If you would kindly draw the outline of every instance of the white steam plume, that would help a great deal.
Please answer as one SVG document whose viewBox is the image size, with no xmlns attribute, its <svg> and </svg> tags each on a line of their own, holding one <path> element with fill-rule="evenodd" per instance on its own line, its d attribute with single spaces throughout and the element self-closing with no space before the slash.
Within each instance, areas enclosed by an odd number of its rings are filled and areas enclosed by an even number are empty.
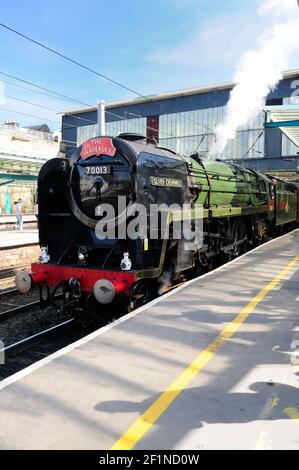
<svg viewBox="0 0 299 470">
<path fill-rule="evenodd" d="M 274 24 L 270 30 L 262 33 L 258 40 L 259 47 L 255 50 L 249 50 L 242 56 L 239 68 L 235 74 L 234 79 L 236 85 L 231 93 L 224 122 L 216 128 L 216 142 L 212 153 L 221 154 L 229 140 L 234 138 L 239 127 L 246 124 L 259 113 L 269 92 L 275 87 L 282 77 L 282 71 L 288 69 L 290 57 L 299 47 L 299 12 L 297 0 L 263 0 L 259 9 L 259 15 L 270 15 L 274 20 Z"/>
</svg>

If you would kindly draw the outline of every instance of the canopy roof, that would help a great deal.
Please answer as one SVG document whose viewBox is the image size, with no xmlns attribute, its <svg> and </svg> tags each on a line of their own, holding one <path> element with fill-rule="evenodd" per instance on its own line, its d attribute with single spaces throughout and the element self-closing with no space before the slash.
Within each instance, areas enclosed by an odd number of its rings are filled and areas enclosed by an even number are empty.
<svg viewBox="0 0 299 470">
<path fill-rule="evenodd" d="M 267 106 L 263 108 L 266 113 L 266 117 L 265 128 L 278 128 L 299 148 L 299 105 L 280 105 L 278 106 Z"/>
</svg>

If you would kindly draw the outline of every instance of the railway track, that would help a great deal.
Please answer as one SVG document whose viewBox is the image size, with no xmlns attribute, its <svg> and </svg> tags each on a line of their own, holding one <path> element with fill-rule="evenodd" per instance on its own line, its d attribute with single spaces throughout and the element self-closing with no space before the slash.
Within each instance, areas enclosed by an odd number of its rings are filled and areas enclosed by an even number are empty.
<svg viewBox="0 0 299 470">
<path fill-rule="evenodd" d="M 19 313 L 21 313 L 25 312 L 30 309 L 39 305 L 39 300 L 26 304 L 22 305 L 16 307 L 0 313 L 0 322 L 4 321 L 13 316 Z"/>
<path fill-rule="evenodd" d="M 35 300 L 29 303 L 11 308 L 0 313 L 0 347 L 0 362 L 4 362 L 0 368 L 0 380 L 13 374 L 44 357 L 69 344 L 85 335 L 87 332 L 78 325 L 73 317 L 58 313 L 53 309 L 46 310 L 39 309 L 39 300 Z M 58 298 L 62 294 L 57 294 Z"/>
<path fill-rule="evenodd" d="M 0 289 L 3 288 L 9 288 L 14 286 L 14 282 L 15 276 L 17 272 L 23 270 L 28 271 L 30 268 L 30 264 L 26 263 L 28 264 L 25 264 L 17 265 L 6 268 L 0 269 Z"/>
<path fill-rule="evenodd" d="M 16 337 L 12 342 L 8 341 L 0 347 L 0 364 L 2 364 L 0 368 L 0 381 L 14 374 L 59 350 L 76 341 L 95 329 L 82 329 L 72 317 L 60 321 L 45 328 L 31 330 L 31 334 Z"/>
<path fill-rule="evenodd" d="M 39 290 L 35 289 L 32 293 L 30 299 L 20 293 L 14 288 L 3 291 L 0 295 L 0 380 L 5 378 L 19 371 L 56 351 L 81 338 L 99 326 L 93 325 L 84 329 L 77 323 L 71 314 L 67 315 L 63 310 L 59 312 L 50 307 L 45 310 L 39 308 Z M 58 292 L 55 297 L 58 299 L 62 297 L 62 293 Z M 22 305 L 25 300 L 28 303 Z"/>
<path fill-rule="evenodd" d="M 11 267 L 0 269 L 0 282 L 3 280 L 5 280 L 13 278 L 17 271 L 18 272 L 20 270 L 26 270 L 30 268 L 30 264 L 27 263 L 27 264 L 16 265 Z"/>
<path fill-rule="evenodd" d="M 23 305 L 17 305 L 13 308 L 0 312 L 0 322 L 12 317 L 17 314 L 25 312 L 35 307 L 39 307 L 40 301 L 39 299 Z M 11 290 L 0 294 L 0 304 L 4 305 L 15 305 L 11 303 L 3 301 L 3 296 L 8 295 L 15 294 L 19 294 L 18 290 L 17 289 L 13 289 Z M 55 299 L 58 299 L 62 297 L 62 294 L 59 293 L 55 295 Z"/>
<path fill-rule="evenodd" d="M 23 296 L 25 295 L 19 293 L 17 289 L 12 288 L 4 291 L 0 292 L 0 324 L 5 320 L 15 314 L 19 313 L 24 312 L 29 309 L 38 305 L 39 297 L 39 293 L 37 289 L 33 290 L 28 297 Z"/>
<path fill-rule="evenodd" d="M 14 303 L 12 303 L 12 299 L 13 301 L 17 296 L 18 298 L 18 293 L 17 289 L 13 288 L 8 290 L 0 292 L 0 308 L 1 306 L 10 305 L 14 305 Z"/>
<path fill-rule="evenodd" d="M 10 352 L 12 351 L 17 352 L 20 348 L 22 349 L 26 344 L 27 346 L 31 343 L 38 338 L 44 337 L 50 334 L 56 330 L 60 328 L 64 327 L 69 324 L 74 322 L 76 318 L 71 318 L 69 319 L 64 321 L 51 327 L 36 333 L 30 336 L 4 347 L 0 349 L 0 354 L 6 354 L 9 350 Z"/>
<path fill-rule="evenodd" d="M 2 292 L 0 292 L 0 302 L 2 297 L 12 293 L 16 293 L 19 291 L 15 288 L 13 287 L 11 288 L 6 290 Z"/>
<path fill-rule="evenodd" d="M 52 309 L 46 310 L 40 309 L 39 290 L 34 288 L 29 298 L 19 293 L 17 289 L 12 288 L 0 292 L 0 364 L 3 357 L 6 363 L 0 367 L 0 380 L 22 369 L 28 365 L 71 342 L 84 334 L 78 327 L 73 327 L 73 333 L 68 331 L 72 323 L 75 323 L 73 318 L 64 314 L 59 314 Z M 60 298 L 61 294 L 57 293 L 55 297 Z"/>
</svg>

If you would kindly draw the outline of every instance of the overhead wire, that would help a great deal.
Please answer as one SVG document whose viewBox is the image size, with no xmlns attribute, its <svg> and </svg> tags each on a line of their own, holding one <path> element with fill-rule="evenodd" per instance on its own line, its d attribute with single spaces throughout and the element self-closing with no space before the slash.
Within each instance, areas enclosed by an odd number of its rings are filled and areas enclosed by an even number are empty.
<svg viewBox="0 0 299 470">
<path fill-rule="evenodd" d="M 95 70 L 90 67 L 85 65 L 61 52 L 58 51 L 30 37 L 3 23 L 0 23 L 0 26 L 30 42 L 68 61 L 92 73 L 97 75 L 102 78 L 122 88 L 127 90 L 140 97 L 144 99 L 148 99 L 149 98 L 134 89 L 125 85 L 119 81 L 114 80 L 114 79 Z M 172 138 L 176 138 L 175 136 L 171 136 Z M 243 145 L 242 144 L 238 142 L 239 145 Z"/>
<path fill-rule="evenodd" d="M 0 71 L 0 74 L 7 77 L 12 78 L 23 83 L 30 85 L 38 89 L 49 92 L 50 93 L 65 99 L 66 100 L 76 102 L 80 104 L 85 107 L 91 105 L 80 100 L 66 95 L 42 86 L 16 76 Z"/>
<path fill-rule="evenodd" d="M 0 26 L 29 41 L 47 50 L 77 66 L 90 72 L 124 89 L 141 97 L 146 99 L 146 97 L 120 82 L 113 79 L 107 75 L 105 75 L 95 70 L 90 67 L 85 65 L 74 59 L 52 48 L 30 37 L 3 23 L 0 23 Z"/>
<path fill-rule="evenodd" d="M 41 42 L 36 40 L 29 36 L 24 34 L 9 26 L 3 23 L 0 23 L 0 26 L 26 40 L 50 52 L 77 66 L 90 72 L 138 96 L 144 99 L 149 99 L 146 96 L 118 81 L 84 64 L 46 45 Z M 212 131 L 212 135 L 215 135 L 214 130 L 200 123 L 189 117 L 185 116 L 188 120 L 192 121 L 201 126 Z M 231 139 L 244 148 L 246 147 L 235 139 Z M 69 100 L 69 98 L 65 95 L 58 93 L 56 94 Z M 72 101 L 81 102 L 79 103 L 84 104 L 80 100 L 72 99 Z M 14 78 L 13 76 L 0 72 L 4 75 Z M 35 85 L 27 81 L 23 81 L 26 83 L 35 86 Z M 38 88 L 49 91 L 44 87 L 38 87 Z M 180 138 L 177 136 L 170 136 L 170 138 Z M 126 119 L 122 117 L 118 116 L 120 119 Z M 85 106 L 91 106 L 84 103 Z M 156 132 L 158 130 L 151 128 Z M 149 125 L 146 127 L 150 129 Z"/>
</svg>

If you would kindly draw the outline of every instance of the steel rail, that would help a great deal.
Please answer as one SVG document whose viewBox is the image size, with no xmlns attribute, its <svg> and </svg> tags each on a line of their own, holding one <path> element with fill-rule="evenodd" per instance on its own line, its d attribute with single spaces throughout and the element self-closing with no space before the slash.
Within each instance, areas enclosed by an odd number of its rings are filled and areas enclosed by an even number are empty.
<svg viewBox="0 0 299 470">
<path fill-rule="evenodd" d="M 62 327 L 75 321 L 75 318 L 71 318 L 61 323 L 42 331 L 21 340 L 15 343 L 10 344 L 10 345 L 0 349 L 0 354 L 9 351 L 29 342 L 37 338 L 47 334 L 57 329 Z"/>
<path fill-rule="evenodd" d="M 37 300 L 27 304 L 21 305 L 19 305 L 14 308 L 7 310 L 3 312 L 0 312 L 0 323 L 15 314 L 20 313 L 23 311 L 27 311 L 26 310 L 40 305 L 40 299 Z M 58 299 L 62 297 L 62 294 L 56 294 L 54 299 Z M 15 293 L 15 291 L 7 291 L 7 295 L 8 294 L 12 292 Z M 1 294 L 0 296 L 0 305 L 1 303 Z M 18 291 L 16 290 L 16 292 L 20 292 Z"/>
<path fill-rule="evenodd" d="M 19 292 L 16 288 L 13 288 L 6 290 L 2 292 L 0 292 L 0 302 L 3 295 L 4 296 L 11 294 L 14 294 Z"/>
<path fill-rule="evenodd" d="M 15 314 L 19 313 L 28 309 L 39 305 L 40 304 L 40 300 L 38 300 L 24 305 L 18 306 L 12 309 L 0 313 L 0 322 L 3 321 L 12 316 Z"/>
</svg>

